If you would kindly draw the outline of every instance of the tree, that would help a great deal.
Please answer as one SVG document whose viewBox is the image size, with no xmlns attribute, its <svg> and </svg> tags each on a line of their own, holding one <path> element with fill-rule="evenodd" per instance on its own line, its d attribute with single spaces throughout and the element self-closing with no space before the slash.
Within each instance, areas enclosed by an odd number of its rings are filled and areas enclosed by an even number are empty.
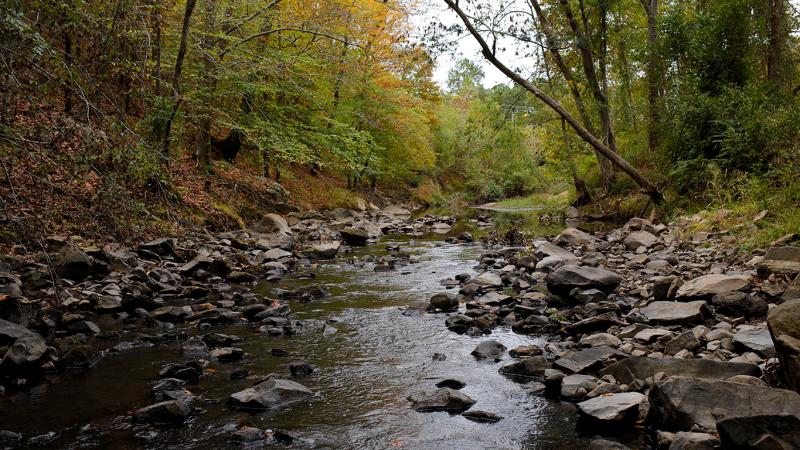
<svg viewBox="0 0 800 450">
<path fill-rule="evenodd" d="M 508 67 L 497 58 L 493 46 L 490 46 L 475 26 L 470 18 L 454 0 L 445 0 L 445 2 L 459 17 L 468 31 L 478 43 L 485 58 L 513 81 L 533 94 L 551 108 L 572 127 L 581 138 L 595 149 L 603 156 L 609 159 L 612 163 L 630 176 L 656 203 L 660 203 L 664 198 L 658 188 L 625 160 L 589 131 L 577 120 L 556 100 L 531 82 Z M 591 61 L 589 57 L 584 61 L 584 65 Z M 585 57 L 590 55 L 584 50 Z"/>
</svg>

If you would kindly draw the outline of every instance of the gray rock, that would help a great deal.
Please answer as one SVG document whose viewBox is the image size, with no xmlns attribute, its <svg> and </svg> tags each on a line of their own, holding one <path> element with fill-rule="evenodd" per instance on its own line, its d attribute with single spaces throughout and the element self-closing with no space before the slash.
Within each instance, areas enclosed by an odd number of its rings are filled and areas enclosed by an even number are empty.
<svg viewBox="0 0 800 450">
<path fill-rule="evenodd" d="M 255 385 L 247 389 L 232 394 L 229 399 L 229 405 L 234 408 L 241 409 L 269 409 L 278 407 L 308 399 L 314 395 L 312 391 L 306 387 L 300 384 L 290 380 L 275 378 L 270 378 Z"/>
<path fill-rule="evenodd" d="M 53 262 L 55 268 L 60 276 L 76 281 L 81 281 L 92 275 L 93 263 L 90 256 L 74 245 L 68 244 L 63 247 L 55 256 Z"/>
<path fill-rule="evenodd" d="M 627 356 L 611 347 L 604 346 L 575 351 L 569 351 L 563 355 L 554 362 L 554 366 L 572 373 L 582 373 L 591 369 L 599 368 L 606 361 L 614 357 L 619 358 Z"/>
<path fill-rule="evenodd" d="M 499 369 L 499 373 L 512 378 L 529 378 L 543 375 L 545 370 L 549 367 L 547 360 L 542 356 L 532 356 L 534 357 L 525 358 L 511 364 L 504 366 Z"/>
<path fill-rule="evenodd" d="M 184 422 L 193 412 L 192 403 L 188 398 L 183 400 L 170 400 L 158 403 L 142 408 L 136 410 L 133 415 L 134 421 L 141 423 L 160 424 L 175 424 Z"/>
<path fill-rule="evenodd" d="M 0 319 L 0 347 L 8 346 L 5 354 L 0 362 L 0 367 L 3 371 L 16 372 L 36 369 L 44 362 L 47 351 L 47 344 L 43 337 L 36 333 L 28 329 L 14 323 Z"/>
<path fill-rule="evenodd" d="M 176 252 L 176 244 L 174 239 L 170 238 L 160 238 L 145 243 L 139 244 L 138 248 L 155 254 L 161 256 L 174 256 Z"/>
<path fill-rule="evenodd" d="M 435 308 L 442 311 L 450 311 L 458 308 L 459 305 L 458 296 L 454 294 L 450 293 L 437 293 L 432 296 L 430 300 L 430 304 Z"/>
<path fill-rule="evenodd" d="M 676 291 L 676 298 L 691 298 L 711 296 L 725 292 L 741 290 L 750 286 L 751 282 L 751 276 L 743 274 L 711 274 L 701 276 L 685 283 Z"/>
<path fill-rule="evenodd" d="M 617 347 L 621 344 L 621 340 L 617 337 L 606 333 L 597 333 L 599 334 L 588 335 L 584 335 L 581 339 L 579 343 L 581 346 L 588 347 L 598 347 L 602 346 Z"/>
<path fill-rule="evenodd" d="M 641 314 L 648 319 L 649 322 L 657 324 L 679 324 L 700 323 L 704 321 L 710 314 L 705 301 L 679 302 L 655 301 L 640 310 Z"/>
<path fill-rule="evenodd" d="M 293 233 L 286 220 L 280 215 L 273 213 L 269 213 L 264 215 L 262 219 L 254 227 L 254 231 L 261 233 L 275 233 L 287 235 L 292 235 Z"/>
<path fill-rule="evenodd" d="M 800 448 L 800 418 L 793 415 L 762 415 L 758 416 L 728 418 L 717 422 L 716 427 L 723 448 L 733 450 L 765 449 L 795 449 Z"/>
<path fill-rule="evenodd" d="M 463 413 L 462 412 L 462 416 L 474 422 L 483 423 L 494 423 L 498 422 L 504 418 L 496 414 L 484 411 L 476 410 L 471 410 Z"/>
<path fill-rule="evenodd" d="M 658 242 L 658 238 L 652 234 L 646 231 L 634 231 L 627 236 L 624 240 L 625 246 L 630 250 L 635 250 L 641 247 L 649 248 L 653 246 Z"/>
<path fill-rule="evenodd" d="M 617 442 L 604 439 L 596 438 L 591 441 L 589 446 L 589 450 L 630 450 L 630 448 L 624 445 Z"/>
<path fill-rule="evenodd" d="M 689 432 L 677 432 L 668 449 L 670 450 L 713 450 L 717 448 L 719 443 L 718 439 L 710 433 Z"/>
<path fill-rule="evenodd" d="M 599 383 L 598 379 L 590 375 L 572 374 L 573 375 L 564 376 L 560 381 L 560 397 L 571 401 L 576 401 L 580 400 L 597 387 Z M 555 379 L 559 377 L 555 374 L 555 378 L 545 380 L 547 381 L 546 385 L 552 385 L 555 389 Z"/>
<path fill-rule="evenodd" d="M 505 352 L 506 348 L 504 345 L 497 341 L 493 340 L 490 340 L 479 343 L 471 353 L 474 357 L 481 359 L 493 359 L 498 358 Z"/>
<path fill-rule="evenodd" d="M 619 383 L 630 384 L 637 380 L 645 380 L 660 372 L 667 376 L 689 377 L 721 380 L 738 375 L 761 376 L 761 371 L 757 365 L 748 363 L 738 363 L 717 361 L 705 359 L 681 359 L 673 358 L 659 359 L 644 357 L 631 357 L 620 361 L 599 371 L 603 375 L 612 375 Z"/>
<path fill-rule="evenodd" d="M 436 389 L 432 389 L 415 392 L 408 396 L 408 400 L 412 402 L 412 408 L 419 412 L 449 411 L 450 412 L 461 412 L 466 410 L 476 403 L 473 399 L 457 390 L 446 388 L 440 388 Z"/>
<path fill-rule="evenodd" d="M 800 247 L 794 246 L 783 246 L 781 247 L 773 247 L 769 248 L 760 263 L 758 269 L 759 276 L 763 279 L 768 278 L 770 274 L 795 274 L 800 273 Z"/>
<path fill-rule="evenodd" d="M 800 394 L 792 391 L 716 380 L 707 380 L 695 378 L 671 377 L 663 381 L 657 382 L 650 392 L 649 399 L 657 425 L 667 430 L 687 430 L 696 424 L 705 430 L 714 430 L 718 420 L 734 417 L 744 417 L 771 414 L 800 416 Z"/>
<path fill-rule="evenodd" d="M 734 348 L 743 352 L 752 351 L 764 358 L 770 358 L 775 356 L 775 348 L 770 334 L 767 328 L 748 331 L 744 331 L 734 334 L 732 341 Z"/>
<path fill-rule="evenodd" d="M 502 287 L 503 283 L 500 276 L 492 272 L 485 272 L 469 281 L 479 286 L 490 287 Z"/>
<path fill-rule="evenodd" d="M 687 331 L 670 340 L 666 343 L 664 353 L 668 355 L 674 355 L 684 349 L 693 352 L 701 346 L 699 341 L 692 331 Z"/>
<path fill-rule="evenodd" d="M 780 363 L 782 373 L 787 385 L 796 391 L 800 391 L 800 299 L 786 302 L 774 308 L 769 312 L 767 320 L 768 325 Z"/>
<path fill-rule="evenodd" d="M 370 238 L 369 232 L 364 229 L 351 227 L 348 227 L 341 230 L 340 233 L 343 240 L 349 245 L 360 246 L 364 246 Z"/>
<path fill-rule="evenodd" d="M 675 276 L 665 276 L 661 277 L 653 277 L 653 296 L 656 301 L 665 301 L 674 299 L 678 289 L 682 286 L 683 280 Z"/>
<path fill-rule="evenodd" d="M 617 393 L 596 397 L 579 403 L 578 406 L 583 418 L 587 419 L 592 422 L 607 425 L 632 424 L 638 421 L 642 421 L 646 419 L 649 412 L 649 404 L 647 396 L 637 392 L 626 392 L 624 393 Z"/>
<path fill-rule="evenodd" d="M 586 232 L 573 228 L 567 228 L 555 238 L 554 242 L 559 245 L 573 245 L 577 246 L 588 245 L 594 245 L 598 240 Z"/>
<path fill-rule="evenodd" d="M 583 290 L 592 288 L 597 289 L 607 294 L 615 290 L 622 280 L 622 276 L 618 274 L 605 269 L 579 266 L 563 266 L 548 275 L 547 280 L 547 286 L 551 293 L 567 296 L 573 289 L 578 288 Z"/>
<path fill-rule="evenodd" d="M 737 291 L 730 291 L 714 295 L 712 299 L 712 303 L 717 313 L 726 315 L 732 317 L 744 317 L 748 318 L 755 317 L 762 317 L 767 314 L 768 308 L 767 303 L 757 296 L 752 294 L 749 295 L 743 292 Z"/>
</svg>

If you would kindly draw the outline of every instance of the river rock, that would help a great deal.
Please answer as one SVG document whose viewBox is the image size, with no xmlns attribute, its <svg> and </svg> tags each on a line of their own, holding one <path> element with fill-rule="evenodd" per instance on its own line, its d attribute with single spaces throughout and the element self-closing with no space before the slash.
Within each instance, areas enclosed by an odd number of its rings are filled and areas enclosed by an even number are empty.
<svg viewBox="0 0 800 450">
<path fill-rule="evenodd" d="M 518 377 L 522 378 L 539 376 L 543 375 L 545 370 L 549 367 L 547 360 L 542 356 L 532 356 L 534 357 L 525 358 L 511 364 L 504 366 L 499 369 L 499 373 L 513 378 Z"/>
<path fill-rule="evenodd" d="M 470 283 L 475 284 L 479 286 L 486 287 L 503 287 L 503 282 L 500 276 L 492 272 L 485 272 L 470 280 Z"/>
<path fill-rule="evenodd" d="M 578 406 L 583 418 L 595 424 L 602 425 L 610 425 L 631 424 L 636 422 L 645 420 L 649 412 L 649 404 L 647 396 L 637 392 L 626 392 L 599 396 L 579 403 Z"/>
<path fill-rule="evenodd" d="M 599 371 L 601 375 L 612 375 L 619 383 L 630 384 L 637 380 L 644 380 L 652 377 L 659 372 L 668 376 L 703 378 L 721 380 L 739 375 L 760 376 L 762 372 L 757 365 L 749 363 L 725 362 L 706 359 L 686 359 L 670 358 L 660 359 L 645 357 L 630 357 L 617 362 Z"/>
<path fill-rule="evenodd" d="M 800 391 L 800 298 L 783 303 L 774 308 L 769 312 L 767 320 L 770 333 L 774 342 L 775 350 L 780 361 L 781 370 L 787 385 L 796 391 Z"/>
<path fill-rule="evenodd" d="M 693 352 L 700 347 L 700 342 L 691 330 L 683 333 L 668 341 L 665 346 L 664 353 L 668 355 L 674 355 L 683 350 Z"/>
<path fill-rule="evenodd" d="M 84 252 L 76 246 L 69 244 L 63 247 L 54 257 L 53 263 L 59 275 L 65 278 L 76 281 L 82 281 L 87 278 L 92 274 L 93 263 L 90 257 Z"/>
<path fill-rule="evenodd" d="M 590 442 L 589 446 L 589 450 L 630 450 L 630 448 L 624 445 L 614 441 L 599 438 L 595 438 Z"/>
<path fill-rule="evenodd" d="M 431 389 L 415 392 L 408 396 L 408 400 L 412 402 L 412 408 L 419 412 L 433 412 L 437 411 L 460 412 L 467 410 L 477 402 L 460 391 L 448 388 L 439 388 L 437 389 Z"/>
<path fill-rule="evenodd" d="M 0 319 L 0 347 L 8 346 L 4 356 L 0 362 L 0 368 L 3 371 L 16 372 L 38 368 L 44 362 L 47 351 L 47 344 L 42 336 L 28 329 L 14 323 Z"/>
<path fill-rule="evenodd" d="M 498 358 L 505 352 L 506 348 L 504 345 L 497 341 L 493 340 L 490 340 L 479 343 L 471 353 L 474 356 L 479 359 L 493 359 Z"/>
<path fill-rule="evenodd" d="M 292 235 L 293 233 L 286 220 L 280 215 L 273 213 L 269 213 L 264 215 L 260 221 L 254 227 L 254 231 L 261 233 L 276 233 L 286 235 Z"/>
<path fill-rule="evenodd" d="M 136 410 L 133 415 L 134 421 L 141 423 L 160 424 L 175 424 L 184 422 L 191 415 L 193 410 L 191 401 L 186 400 L 172 400 L 161 402 L 142 408 Z"/>
<path fill-rule="evenodd" d="M 763 328 L 755 330 L 738 332 L 733 335 L 732 341 L 734 348 L 743 352 L 752 351 L 764 358 L 770 358 L 775 356 L 775 348 L 770 334 L 768 328 Z"/>
<path fill-rule="evenodd" d="M 447 388 L 459 390 L 465 387 L 466 383 L 463 381 L 455 379 L 444 379 L 436 384 L 436 387 L 441 388 Z"/>
<path fill-rule="evenodd" d="M 472 410 L 462 413 L 462 416 L 471 421 L 481 423 L 496 423 L 503 419 L 503 417 L 496 414 L 484 411 L 476 410 Z"/>
<path fill-rule="evenodd" d="M 768 278 L 770 274 L 795 274 L 800 273 L 800 247 L 794 246 L 784 246 L 780 247 L 772 247 L 768 249 L 758 267 L 758 274 L 763 279 Z"/>
<path fill-rule="evenodd" d="M 578 401 L 583 399 L 587 394 L 598 386 L 599 380 L 593 376 L 578 374 L 564 376 L 560 381 L 560 389 L 559 393 L 562 398 L 572 401 Z M 557 382 L 558 376 L 552 376 L 552 374 L 546 374 L 546 385 L 549 390 L 555 390 L 557 386 Z M 551 375 L 549 378 L 547 375 Z"/>
<path fill-rule="evenodd" d="M 717 422 L 716 427 L 723 448 L 734 450 L 763 449 L 800 449 L 800 418 L 793 415 L 758 415 L 760 416 L 738 417 L 728 418 Z"/>
<path fill-rule="evenodd" d="M 59 360 L 60 365 L 64 368 L 73 369 L 84 369 L 93 367 L 101 358 L 101 353 L 96 349 L 90 346 L 85 345 L 75 347 L 66 352 Z"/>
<path fill-rule="evenodd" d="M 555 367 L 566 370 L 571 373 L 582 373 L 588 370 L 596 368 L 601 365 L 607 360 L 613 357 L 622 357 L 627 356 L 610 347 L 604 346 L 575 351 L 569 351 L 563 355 L 554 362 Z"/>
<path fill-rule="evenodd" d="M 675 433 L 675 435 L 669 447 L 669 450 L 716 450 L 719 446 L 719 440 L 713 435 L 709 433 L 693 432 L 682 432 Z"/>
<path fill-rule="evenodd" d="M 176 244 L 174 239 L 170 238 L 160 238 L 145 243 L 139 244 L 138 249 L 164 257 L 169 256 L 174 256 L 176 251 Z"/>
<path fill-rule="evenodd" d="M 573 289 L 578 288 L 582 290 L 591 289 L 597 289 L 607 294 L 615 290 L 622 280 L 622 277 L 618 274 L 605 269 L 579 266 L 562 266 L 547 276 L 547 286 L 551 293 L 567 296 Z"/>
<path fill-rule="evenodd" d="M 341 230 L 340 233 L 343 240 L 349 245 L 360 246 L 364 246 L 370 238 L 369 234 L 366 230 L 359 228 L 348 227 Z"/>
<path fill-rule="evenodd" d="M 327 259 L 335 257 L 338 253 L 342 243 L 338 241 L 334 241 L 330 242 L 314 242 L 302 251 L 310 257 L 322 259 Z"/>
<path fill-rule="evenodd" d="M 712 299 L 712 303 L 717 313 L 726 315 L 732 317 L 743 317 L 747 318 L 762 317 L 768 312 L 768 305 L 759 296 L 738 291 L 730 291 L 714 295 Z"/>
<path fill-rule="evenodd" d="M 573 245 L 577 246 L 588 245 L 592 245 L 598 242 L 596 238 L 585 232 L 571 227 L 564 230 L 555 238 L 554 242 L 559 245 Z"/>
<path fill-rule="evenodd" d="M 629 234 L 624 240 L 625 246 L 630 250 L 634 251 L 641 247 L 649 248 L 654 246 L 658 242 L 658 238 L 652 234 L 646 231 L 634 231 Z"/>
<path fill-rule="evenodd" d="M 461 314 L 458 314 L 447 317 L 445 324 L 448 329 L 457 333 L 464 333 L 474 324 L 474 319 L 468 316 Z"/>
<path fill-rule="evenodd" d="M 280 248 L 274 248 L 267 251 L 262 254 L 264 260 L 269 261 L 274 261 L 289 257 L 293 254 L 287 251 Z"/>
<path fill-rule="evenodd" d="M 579 343 L 581 346 L 588 347 L 601 347 L 599 346 L 617 347 L 621 344 L 621 340 L 617 337 L 607 333 L 599 333 L 592 335 L 586 335 L 582 337 Z"/>
<path fill-rule="evenodd" d="M 751 276 L 743 274 L 711 274 L 698 277 L 683 284 L 676 292 L 676 298 L 688 298 L 707 297 L 726 292 L 741 290 L 750 286 L 751 282 Z"/>
<path fill-rule="evenodd" d="M 229 399 L 229 405 L 234 408 L 241 409 L 269 409 L 308 399 L 314 395 L 312 391 L 306 387 L 300 384 L 290 380 L 275 378 L 270 378 L 255 385 L 247 389 L 232 394 Z"/>
<path fill-rule="evenodd" d="M 435 308 L 445 312 L 457 309 L 459 305 L 458 296 L 454 294 L 450 293 L 437 293 L 432 296 L 430 300 L 430 304 Z"/>
<path fill-rule="evenodd" d="M 649 399 L 657 425 L 667 430 L 689 430 L 695 423 L 705 430 L 714 430 L 718 420 L 734 417 L 745 417 L 771 414 L 800 416 L 800 394 L 792 391 L 724 381 L 677 377 L 671 377 L 656 383 L 650 392 Z"/>
<path fill-rule="evenodd" d="M 659 301 L 655 301 L 640 310 L 641 314 L 650 322 L 656 324 L 681 324 L 700 323 L 710 316 L 710 312 L 705 301 L 679 302 Z"/>
</svg>

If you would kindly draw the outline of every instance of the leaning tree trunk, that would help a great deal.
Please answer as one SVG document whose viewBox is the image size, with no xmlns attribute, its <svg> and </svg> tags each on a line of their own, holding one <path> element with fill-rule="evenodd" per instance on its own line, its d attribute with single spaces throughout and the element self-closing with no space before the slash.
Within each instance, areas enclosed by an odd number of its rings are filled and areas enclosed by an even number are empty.
<svg viewBox="0 0 800 450">
<path fill-rule="evenodd" d="M 467 15 L 458 5 L 455 0 L 444 0 L 447 5 L 458 15 L 469 32 L 481 47 L 483 56 L 492 64 L 517 84 L 530 92 L 546 104 L 570 125 L 583 140 L 601 153 L 628 175 L 652 198 L 655 203 L 660 203 L 664 200 L 658 188 L 647 179 L 625 160 L 592 134 L 576 119 L 556 100 L 548 95 L 535 85 L 505 65 L 497 59 L 491 48 L 472 23 Z"/>
</svg>

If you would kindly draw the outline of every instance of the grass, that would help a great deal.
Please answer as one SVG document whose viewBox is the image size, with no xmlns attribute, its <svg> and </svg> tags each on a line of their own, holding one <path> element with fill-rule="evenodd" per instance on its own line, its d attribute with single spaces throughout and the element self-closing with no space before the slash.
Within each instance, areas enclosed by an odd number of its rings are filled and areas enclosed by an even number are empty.
<svg viewBox="0 0 800 450">
<path fill-rule="evenodd" d="M 560 209 L 568 206 L 572 197 L 569 190 L 565 190 L 557 194 L 543 193 L 535 193 L 525 197 L 519 197 L 501 200 L 491 204 L 494 206 L 504 208 L 530 208 L 553 209 Z"/>
</svg>

